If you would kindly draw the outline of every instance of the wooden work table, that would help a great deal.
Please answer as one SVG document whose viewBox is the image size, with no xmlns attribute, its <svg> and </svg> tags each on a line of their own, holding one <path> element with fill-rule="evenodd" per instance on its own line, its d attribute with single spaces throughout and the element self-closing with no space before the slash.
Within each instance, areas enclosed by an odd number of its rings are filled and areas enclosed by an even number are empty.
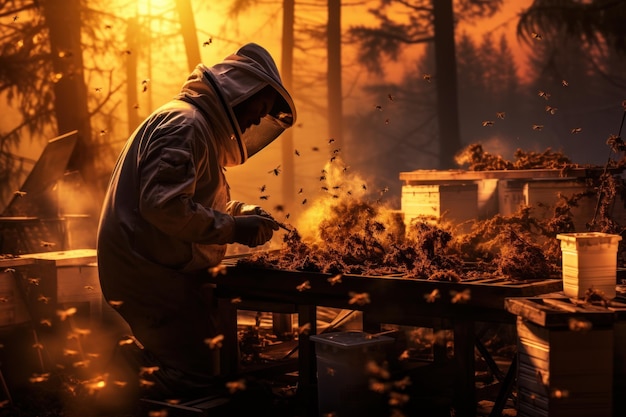
<svg viewBox="0 0 626 417">
<path fill-rule="evenodd" d="M 379 331 L 382 323 L 424 327 L 429 319 L 444 319 L 450 324 L 454 334 L 454 355 L 455 385 L 453 402 L 458 416 L 475 416 L 476 409 L 474 348 L 476 341 L 474 323 L 479 322 L 515 322 L 515 316 L 506 311 L 504 302 L 506 297 L 528 297 L 562 290 L 562 282 L 558 279 L 526 281 L 514 281 L 506 279 L 473 279 L 460 282 L 447 282 L 405 278 L 396 276 L 384 277 L 344 275 L 338 280 L 329 274 L 261 268 L 231 262 L 222 273 L 206 278 L 217 287 L 224 338 L 222 353 L 222 373 L 227 374 L 239 373 L 239 359 L 237 353 L 237 310 L 242 309 L 283 313 L 298 313 L 299 326 L 310 325 L 310 333 L 300 335 L 298 354 L 299 390 L 314 390 L 316 378 L 316 361 L 313 342 L 309 341 L 309 335 L 316 334 L 316 306 L 360 310 L 363 314 L 364 330 L 374 333 Z"/>
</svg>

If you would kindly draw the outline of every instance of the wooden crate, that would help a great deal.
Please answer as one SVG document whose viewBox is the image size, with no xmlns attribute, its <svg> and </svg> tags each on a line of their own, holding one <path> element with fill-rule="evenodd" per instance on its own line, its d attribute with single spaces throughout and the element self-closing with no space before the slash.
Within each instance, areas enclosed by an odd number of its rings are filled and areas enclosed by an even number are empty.
<svg viewBox="0 0 626 417">
<path fill-rule="evenodd" d="M 34 259 L 34 263 L 28 267 L 27 272 L 28 276 L 24 284 L 28 293 L 28 302 L 36 313 L 38 320 L 46 319 L 53 320 L 57 318 L 57 310 L 72 307 L 78 307 L 91 320 L 100 321 L 102 317 L 102 294 L 100 288 L 97 269 L 95 249 L 80 249 L 57 252 L 49 252 L 25 255 L 23 256 Z M 36 285 L 32 285 L 33 279 L 38 281 Z M 41 302 L 45 298 L 47 302 Z"/>
<path fill-rule="evenodd" d="M 478 218 L 478 186 L 473 183 L 469 184 L 440 184 L 406 185 L 402 186 L 401 207 L 406 225 L 409 225 L 412 219 L 423 216 L 432 218 L 438 220 L 441 218 L 454 224 L 459 224 L 466 221 Z"/>
<path fill-rule="evenodd" d="M 518 347 L 518 416 L 613 416 L 613 397 L 614 349 L 615 337 L 614 326 L 616 315 L 611 309 L 589 305 L 575 305 L 567 298 L 509 298 L 504 302 L 508 311 L 517 315 Z"/>
<path fill-rule="evenodd" d="M 17 284 L 19 279 L 20 273 L 19 267 L 34 263 L 33 260 L 19 257 L 8 258 L 0 259 L 0 328 L 9 328 L 13 326 L 28 322 L 30 319 L 23 294 Z"/>
</svg>

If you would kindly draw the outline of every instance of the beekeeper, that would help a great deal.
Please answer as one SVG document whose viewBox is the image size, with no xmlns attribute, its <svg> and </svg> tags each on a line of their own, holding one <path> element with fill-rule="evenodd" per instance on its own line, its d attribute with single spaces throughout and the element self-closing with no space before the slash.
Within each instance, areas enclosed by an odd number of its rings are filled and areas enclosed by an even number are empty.
<svg viewBox="0 0 626 417">
<path fill-rule="evenodd" d="M 184 395 L 210 387 L 218 370 L 219 350 L 205 342 L 217 336 L 216 303 L 210 288 L 202 283 L 201 274 L 222 261 L 228 244 L 237 242 L 251 247 L 265 244 L 279 227 L 275 221 L 263 215 L 259 207 L 230 200 L 224 168 L 241 164 L 261 150 L 294 124 L 296 112 L 292 98 L 283 86 L 274 59 L 263 47 L 250 42 L 212 67 L 199 64 L 185 82 L 179 95 L 155 111 L 139 126 L 126 143 L 112 173 L 99 224 L 97 246 L 99 277 L 103 295 L 128 324 L 142 351 L 142 369 L 150 369 L 155 389 L 166 398 Z"/>
</svg>

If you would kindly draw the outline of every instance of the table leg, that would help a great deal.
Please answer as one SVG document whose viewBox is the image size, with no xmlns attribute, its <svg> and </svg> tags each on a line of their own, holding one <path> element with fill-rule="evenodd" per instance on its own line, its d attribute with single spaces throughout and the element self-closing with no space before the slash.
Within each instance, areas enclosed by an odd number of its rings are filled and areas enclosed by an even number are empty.
<svg viewBox="0 0 626 417">
<path fill-rule="evenodd" d="M 313 416 L 317 414 L 317 394 L 316 390 L 317 382 L 315 349 L 309 335 L 317 333 L 317 325 L 316 306 L 312 305 L 298 305 L 298 324 L 300 328 L 306 325 L 310 326 L 309 332 L 303 332 L 299 335 L 298 350 L 298 367 L 299 371 L 298 380 L 298 393 L 303 401 L 307 415 Z"/>
<path fill-rule="evenodd" d="M 220 374 L 223 376 L 233 375 L 238 374 L 240 362 L 239 353 L 237 318 L 237 308 L 229 298 L 218 298 L 219 322 L 220 332 L 224 337 L 220 354 Z"/>
<path fill-rule="evenodd" d="M 455 373 L 456 374 L 453 404 L 456 410 L 456 416 L 474 417 L 476 413 L 475 372 L 475 361 L 474 350 L 475 346 L 474 323 L 473 321 L 460 318 L 453 322 L 454 336 L 454 351 Z"/>
</svg>

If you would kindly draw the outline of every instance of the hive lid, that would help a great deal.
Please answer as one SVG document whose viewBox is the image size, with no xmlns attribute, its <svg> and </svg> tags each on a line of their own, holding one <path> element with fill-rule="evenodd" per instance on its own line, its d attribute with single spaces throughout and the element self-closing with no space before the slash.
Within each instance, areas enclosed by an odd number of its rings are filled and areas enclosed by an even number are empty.
<svg viewBox="0 0 626 417">
<path fill-rule="evenodd" d="M 364 332 L 357 332 L 351 331 L 349 332 L 335 332 L 309 336 L 310 339 L 316 342 L 324 344 L 332 345 L 337 347 L 346 349 L 349 348 L 389 343 L 393 341 L 394 339 L 390 337 L 381 335 L 379 336 L 374 335 Z"/>
</svg>

